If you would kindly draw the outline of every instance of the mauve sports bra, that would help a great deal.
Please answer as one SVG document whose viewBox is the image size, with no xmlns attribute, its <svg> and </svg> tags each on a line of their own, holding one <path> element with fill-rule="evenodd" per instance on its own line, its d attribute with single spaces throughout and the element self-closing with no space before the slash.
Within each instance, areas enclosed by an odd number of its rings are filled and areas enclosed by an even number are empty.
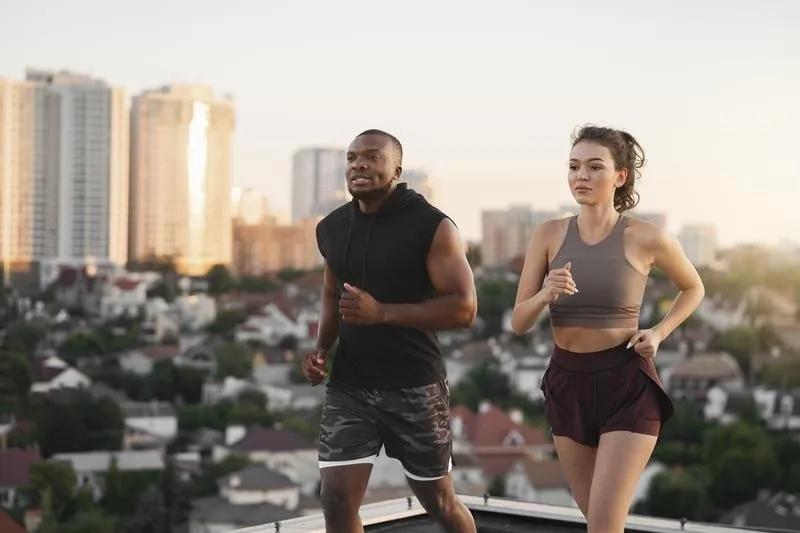
<svg viewBox="0 0 800 533">
<path fill-rule="evenodd" d="M 621 216 L 606 238 L 595 245 L 588 245 L 580 238 L 576 215 L 569 220 L 567 232 L 561 247 L 549 265 L 550 270 L 563 267 L 566 263 L 571 262 L 571 273 L 579 292 L 572 295 L 561 294 L 557 300 L 549 306 L 551 324 L 556 327 L 615 328 L 638 328 L 640 310 L 646 284 L 647 277 L 631 265 L 625 255 L 623 237 L 628 218 Z"/>
</svg>

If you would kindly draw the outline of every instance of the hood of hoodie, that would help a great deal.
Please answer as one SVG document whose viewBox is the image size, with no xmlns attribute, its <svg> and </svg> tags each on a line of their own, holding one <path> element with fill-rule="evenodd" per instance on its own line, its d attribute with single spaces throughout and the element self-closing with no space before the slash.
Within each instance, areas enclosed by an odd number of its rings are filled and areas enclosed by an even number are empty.
<svg viewBox="0 0 800 533">
<path fill-rule="evenodd" d="M 361 210 L 357 199 L 353 198 L 351 202 L 353 207 L 353 214 L 349 222 L 343 257 L 342 272 L 346 272 L 347 261 L 350 250 L 349 246 L 355 219 L 369 219 L 366 240 L 361 258 L 362 266 L 362 275 L 358 286 L 363 290 L 368 290 L 368 261 L 370 241 L 375 223 L 380 219 L 384 219 L 398 213 L 416 203 L 426 201 L 423 196 L 412 189 L 409 189 L 407 183 L 399 183 L 391 194 L 381 205 L 375 213 L 365 213 Z"/>
</svg>

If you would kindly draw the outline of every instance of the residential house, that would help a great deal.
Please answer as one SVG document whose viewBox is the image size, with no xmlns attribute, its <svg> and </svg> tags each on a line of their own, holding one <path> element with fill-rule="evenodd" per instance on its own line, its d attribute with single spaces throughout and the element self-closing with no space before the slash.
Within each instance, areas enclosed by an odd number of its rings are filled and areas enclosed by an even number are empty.
<svg viewBox="0 0 800 533">
<path fill-rule="evenodd" d="M 120 368 L 127 372 L 142 376 L 150 375 L 156 363 L 163 360 L 174 360 L 179 354 L 179 349 L 178 345 L 172 344 L 155 344 L 138 348 L 123 352 L 118 356 L 118 360 Z"/>
<path fill-rule="evenodd" d="M 735 302 L 728 301 L 720 294 L 706 296 L 696 310 L 695 313 L 698 318 L 718 332 L 724 332 L 742 325 L 746 324 L 747 318 L 747 300 L 743 298 L 739 301 Z"/>
<path fill-rule="evenodd" d="M 308 464 L 316 467 L 318 458 L 317 447 L 306 439 L 287 429 L 278 427 L 273 428 L 232 426 L 227 429 L 225 449 L 216 449 L 215 455 L 217 458 L 229 454 L 239 455 L 248 458 L 251 462 L 264 465 L 273 470 L 283 473 L 299 485 L 307 486 L 318 481 L 318 472 L 317 468 L 309 469 Z M 310 472 L 315 476 L 309 479 Z"/>
<path fill-rule="evenodd" d="M 736 360 L 727 353 L 703 353 L 697 354 L 683 362 L 662 371 L 661 377 L 667 390 L 674 399 L 692 402 L 701 407 L 706 403 L 708 392 L 713 387 L 724 384 L 728 386 L 740 389 L 744 388 L 744 376 Z"/>
<path fill-rule="evenodd" d="M 296 364 L 295 360 L 296 354 L 296 350 L 272 346 L 259 345 L 255 352 L 253 362 L 253 378 L 256 383 L 260 385 L 281 385 L 289 383 L 291 373 Z"/>
<path fill-rule="evenodd" d="M 756 500 L 740 505 L 729 512 L 719 521 L 723 524 L 728 524 L 738 528 L 759 529 L 768 529 L 774 531 L 800 531 L 800 494 L 793 494 L 780 492 L 773 494 L 764 494 Z"/>
<path fill-rule="evenodd" d="M 5 512 L 0 508 L 0 532 L 5 533 L 26 533 L 26 528 L 20 525 Z"/>
<path fill-rule="evenodd" d="M 496 341 L 491 339 L 494 343 L 484 340 L 469 342 L 456 347 L 448 352 L 445 358 L 445 363 L 449 386 L 455 387 L 466 377 L 469 372 L 479 364 L 497 358 L 497 352 Z"/>
<path fill-rule="evenodd" d="M 102 283 L 100 303 L 100 315 L 106 320 L 124 316 L 135 317 L 141 314 L 147 301 L 148 284 L 145 280 L 132 275 L 115 278 L 112 282 Z"/>
<path fill-rule="evenodd" d="M 505 472 L 500 473 L 504 478 L 505 496 L 522 501 L 527 501 L 560 506 L 576 506 L 560 462 L 556 459 L 541 461 L 527 455 L 514 458 Z"/>
<path fill-rule="evenodd" d="M 104 491 L 105 477 L 113 461 L 116 460 L 118 471 L 125 472 L 163 471 L 165 464 L 162 452 L 150 450 L 140 451 L 129 450 L 117 452 L 100 451 L 56 454 L 51 459 L 69 463 L 75 472 L 78 485 L 88 487 L 92 490 L 95 499 L 101 498 Z"/>
<path fill-rule="evenodd" d="M 124 450 L 163 449 L 178 435 L 178 423 L 175 409 L 170 403 L 157 401 L 147 402 L 138 402 L 126 401 L 120 405 L 125 421 L 125 430 L 123 440 L 123 446 Z"/>
<path fill-rule="evenodd" d="M 451 421 L 454 440 L 454 450 L 458 452 L 470 451 L 479 457 L 486 455 L 507 453 L 511 450 L 526 453 L 538 460 L 546 460 L 554 454 L 554 445 L 543 429 L 525 424 L 520 409 L 514 409 L 507 413 L 487 402 L 482 402 L 477 414 L 462 406 L 454 406 L 451 411 Z"/>
<path fill-rule="evenodd" d="M 299 411 L 315 409 L 321 406 L 324 400 L 325 394 L 325 387 L 312 387 L 307 384 L 288 384 L 284 385 L 262 385 L 259 389 L 267 395 L 267 404 L 271 411 L 281 411 L 288 410 Z"/>
<path fill-rule="evenodd" d="M 0 451 L 0 507 L 11 508 L 24 503 L 21 499 L 21 491 L 30 485 L 29 472 L 31 465 L 41 460 L 39 453 L 33 450 L 9 449 Z"/>
<path fill-rule="evenodd" d="M 254 465 L 220 479 L 218 483 L 219 491 L 218 495 L 194 501 L 189 526 L 189 533 L 226 533 L 235 529 L 249 527 L 319 512 L 321 506 L 316 500 L 303 495 L 296 484 L 286 476 L 270 469 L 263 465 Z"/>
<path fill-rule="evenodd" d="M 61 359 L 54 355 L 46 355 L 42 356 L 35 356 L 30 361 L 30 371 L 32 380 L 31 393 L 41 393 L 45 394 L 53 390 L 64 388 L 85 388 L 91 385 L 91 380 L 82 373 Z"/>
</svg>

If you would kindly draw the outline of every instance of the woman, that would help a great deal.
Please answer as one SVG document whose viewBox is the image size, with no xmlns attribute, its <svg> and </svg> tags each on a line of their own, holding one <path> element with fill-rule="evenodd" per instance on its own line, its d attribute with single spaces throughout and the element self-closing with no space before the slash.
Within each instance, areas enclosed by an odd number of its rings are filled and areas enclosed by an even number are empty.
<svg viewBox="0 0 800 533">
<path fill-rule="evenodd" d="M 527 251 L 512 317 L 512 328 L 517 335 L 528 331 L 548 305 L 555 347 L 542 383 L 548 421 L 552 430 L 555 446 L 576 502 L 587 519 L 589 533 L 623 533 L 634 489 L 652 453 L 662 426 L 672 414 L 673 406 L 658 378 L 653 361 L 661 341 L 689 317 L 701 301 L 705 293 L 701 279 L 675 239 L 657 225 L 627 217 L 623 214 L 638 203 L 635 183 L 645 159 L 640 145 L 628 132 L 587 125 L 573 139 L 568 176 L 569 187 L 581 210 L 577 217 L 547 221 L 536 228 Z M 659 266 L 681 291 L 666 316 L 652 329 L 638 330 L 639 313 L 650 268 Z"/>
</svg>

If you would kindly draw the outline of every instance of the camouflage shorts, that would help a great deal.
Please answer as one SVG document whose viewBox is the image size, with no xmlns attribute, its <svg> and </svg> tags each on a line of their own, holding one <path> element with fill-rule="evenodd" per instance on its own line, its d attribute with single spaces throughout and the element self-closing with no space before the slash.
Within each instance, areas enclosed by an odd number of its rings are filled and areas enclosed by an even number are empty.
<svg viewBox="0 0 800 533">
<path fill-rule="evenodd" d="M 398 459 L 402 463 L 407 477 L 418 480 L 431 480 L 443 477 L 452 469 L 452 440 L 450 420 L 449 391 L 447 381 L 445 379 L 426 386 L 393 390 L 355 389 L 328 386 L 322 415 L 319 448 L 320 468 L 373 462 L 384 445 L 388 456 Z"/>
</svg>

